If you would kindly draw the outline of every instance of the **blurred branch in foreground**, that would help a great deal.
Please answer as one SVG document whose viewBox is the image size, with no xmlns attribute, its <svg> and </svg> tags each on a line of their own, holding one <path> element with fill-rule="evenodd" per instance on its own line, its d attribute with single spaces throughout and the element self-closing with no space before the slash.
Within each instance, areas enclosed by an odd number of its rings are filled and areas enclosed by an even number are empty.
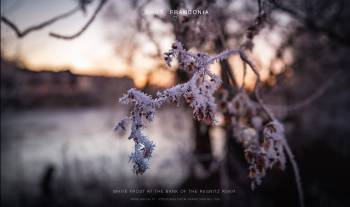
<svg viewBox="0 0 350 207">
<path fill-rule="evenodd" d="M 350 47 L 349 34 L 349 28 L 350 27 L 346 26 L 347 22 L 347 11 L 343 9 L 346 7 L 346 2 L 342 0 L 332 1 L 303 1 L 291 3 L 282 3 L 282 1 L 270 0 L 269 2 L 274 6 L 276 10 L 279 10 L 288 14 L 297 20 L 311 31 L 316 33 L 320 33 L 325 35 L 329 38 L 347 47 Z M 299 3 L 302 7 L 298 9 L 297 3 Z M 337 27 L 338 24 L 343 24 L 345 26 Z M 327 11 L 326 15 L 318 15 L 325 12 Z"/>
<path fill-rule="evenodd" d="M 79 0 L 78 6 L 62 14 L 56 16 L 39 24 L 33 25 L 22 31 L 20 30 L 16 24 L 4 16 L 1 16 L 1 21 L 12 29 L 16 34 L 18 38 L 22 38 L 30 33 L 35 31 L 40 30 L 58 21 L 66 18 L 72 15 L 78 11 L 80 10 L 84 13 L 86 13 L 86 6 L 94 1 L 92 0 Z M 94 20 L 99 12 L 103 7 L 107 1 L 108 0 L 100 0 L 99 4 L 94 12 L 92 16 L 84 26 L 76 33 L 72 35 L 67 35 L 67 36 L 54 33 L 50 33 L 49 35 L 56 38 L 65 39 L 73 39 L 81 35 L 90 25 Z"/>
<path fill-rule="evenodd" d="M 80 10 L 80 7 L 78 6 L 73 9 L 69 11 L 54 17 L 48 20 L 43 22 L 36 25 L 33 25 L 22 31 L 21 31 L 15 23 L 3 16 L 1 16 L 1 21 L 12 29 L 16 34 L 18 38 L 21 38 L 34 31 L 40 30 L 56 22 L 61 19 L 63 19 L 70 16 L 76 12 Z"/>
<path fill-rule="evenodd" d="M 76 33 L 72 35 L 61 35 L 56 33 L 50 32 L 50 34 L 49 35 L 56 38 L 64 39 L 68 40 L 73 39 L 81 35 L 90 25 L 93 22 L 97 15 L 103 7 L 108 0 L 100 0 L 100 2 L 98 6 L 94 12 L 94 13 L 85 25 Z"/>
</svg>

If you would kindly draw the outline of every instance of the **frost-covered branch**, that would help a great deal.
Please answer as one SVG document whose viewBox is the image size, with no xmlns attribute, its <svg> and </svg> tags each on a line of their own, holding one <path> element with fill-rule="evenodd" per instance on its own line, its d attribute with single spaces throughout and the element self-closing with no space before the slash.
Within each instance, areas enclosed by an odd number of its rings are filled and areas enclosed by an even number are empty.
<svg viewBox="0 0 350 207">
<path fill-rule="evenodd" d="M 165 53 L 165 61 L 170 67 L 174 57 L 178 60 L 180 69 L 193 73 L 192 77 L 186 82 L 160 92 L 153 98 L 135 89 L 130 89 L 119 101 L 124 104 L 133 104 L 133 108 L 127 120 L 132 122 L 131 127 L 131 133 L 129 138 L 134 140 L 135 144 L 134 152 L 131 154 L 130 159 L 134 165 L 134 170 L 136 174 L 143 174 L 149 167 L 148 162 L 155 146 L 152 141 L 142 133 L 142 130 L 148 122 L 152 122 L 156 112 L 164 103 L 173 103 L 178 104 L 183 98 L 193 110 L 193 115 L 197 120 L 202 121 L 208 124 L 213 124 L 215 121 L 215 115 L 217 108 L 215 101 L 214 94 L 221 84 L 221 79 L 209 70 L 209 65 L 213 63 L 227 58 L 231 55 L 239 54 L 239 50 L 229 50 L 212 57 L 205 53 L 193 53 L 184 49 L 181 43 L 177 42 L 172 45 L 172 49 Z M 126 119 L 118 123 L 116 128 L 125 129 Z"/>
<path fill-rule="evenodd" d="M 220 105 L 222 111 L 226 116 L 226 125 L 233 128 L 233 136 L 237 142 L 243 146 L 246 160 L 249 165 L 249 177 L 251 181 L 252 190 L 256 185 L 260 185 L 268 170 L 276 167 L 283 170 L 286 164 L 286 158 L 285 150 L 292 164 L 296 177 L 299 193 L 299 195 L 303 195 L 297 166 L 292 153 L 285 138 L 284 127 L 264 104 L 258 92 L 258 86 L 260 82 L 260 76 L 256 67 L 246 54 L 243 49 L 237 49 L 227 50 L 217 55 L 211 56 L 205 53 L 193 53 L 184 49 L 181 43 L 177 42 L 172 45 L 172 49 L 165 53 L 165 61 L 170 66 L 175 57 L 178 61 L 179 65 L 179 69 L 184 70 L 193 74 L 191 78 L 186 82 L 157 93 L 154 98 L 142 92 L 135 89 L 130 89 L 119 101 L 123 104 L 134 104 L 129 116 L 117 124 L 116 129 L 120 128 L 125 130 L 125 124 L 131 120 L 131 132 L 129 138 L 135 142 L 134 151 L 130 157 L 136 174 L 143 174 L 149 167 L 149 161 L 155 146 L 153 142 L 146 136 L 142 132 L 146 124 L 153 121 L 156 112 L 164 103 L 173 103 L 178 104 L 183 98 L 193 110 L 193 117 L 210 125 L 215 122 L 215 115 L 217 111 L 217 106 L 215 102 L 214 94 L 220 86 L 222 82 L 220 78 L 210 71 L 209 65 L 228 58 L 233 55 L 239 55 L 244 64 L 248 65 L 257 77 L 256 85 L 254 89 L 256 100 L 252 100 L 244 90 L 240 90 L 232 99 L 229 99 L 228 92 L 224 90 Z M 214 162 L 211 170 L 203 174 L 204 176 L 218 168 Z M 301 202 L 304 199 L 300 197 Z"/>
<path fill-rule="evenodd" d="M 302 186 L 298 167 L 296 162 L 285 137 L 285 134 L 283 124 L 273 116 L 272 112 L 266 113 L 267 107 L 261 103 L 252 100 L 245 91 L 240 91 L 237 95 L 230 100 L 227 95 L 224 94 L 222 100 L 222 111 L 227 115 L 226 121 L 227 127 L 233 127 L 233 136 L 237 142 L 241 144 L 244 148 L 245 158 L 249 165 L 249 178 L 252 180 L 251 185 L 252 189 L 255 189 L 256 185 L 260 185 L 262 181 L 262 178 L 266 176 L 268 170 L 274 168 L 285 169 L 287 157 L 292 165 L 295 176 L 300 202 L 300 206 L 304 206 Z"/>
</svg>

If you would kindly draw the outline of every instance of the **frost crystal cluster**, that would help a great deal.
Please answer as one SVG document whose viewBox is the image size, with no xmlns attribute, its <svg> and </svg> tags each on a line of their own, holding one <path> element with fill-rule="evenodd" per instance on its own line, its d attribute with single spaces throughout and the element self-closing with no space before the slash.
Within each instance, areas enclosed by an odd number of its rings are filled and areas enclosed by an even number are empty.
<svg viewBox="0 0 350 207">
<path fill-rule="evenodd" d="M 259 75 L 253 63 L 249 59 L 242 49 L 225 51 L 215 56 L 211 56 L 205 53 L 195 53 L 185 50 L 181 43 L 177 42 L 172 45 L 172 49 L 165 53 L 165 60 L 169 67 L 175 58 L 178 60 L 179 68 L 192 74 L 191 78 L 186 82 L 157 93 L 154 98 L 136 89 L 131 89 L 122 97 L 118 100 L 123 104 L 134 104 L 129 116 L 118 123 L 116 129 L 120 128 L 124 130 L 127 122 L 131 122 L 131 132 L 129 138 L 135 142 L 134 149 L 130 156 L 130 160 L 133 164 L 134 171 L 137 175 L 142 174 L 149 168 L 149 161 L 152 155 L 155 145 L 142 131 L 148 123 L 153 121 L 156 112 L 164 103 L 173 103 L 178 104 L 181 100 L 185 100 L 188 105 L 192 108 L 194 117 L 198 120 L 210 124 L 215 123 L 215 114 L 217 110 L 217 106 L 215 102 L 214 94 L 219 88 L 222 82 L 220 78 L 209 70 L 209 65 L 216 61 L 220 61 L 227 58 L 232 55 L 239 55 L 242 61 L 249 66 L 257 76 L 259 81 Z M 268 169 L 276 167 L 284 170 L 286 163 L 286 154 L 291 162 L 295 173 L 301 200 L 302 200 L 302 191 L 297 166 L 292 153 L 286 141 L 283 126 L 266 107 L 259 96 L 256 86 L 254 90 L 255 97 L 254 101 L 242 88 L 233 98 L 228 98 L 228 92 L 223 89 L 220 106 L 225 118 L 225 124 L 233 130 L 235 140 L 243 146 L 246 160 L 249 165 L 249 176 L 253 190 L 258 184 L 259 186 Z"/>
<path fill-rule="evenodd" d="M 256 185 L 260 185 L 262 179 L 266 174 L 267 170 L 276 167 L 283 170 L 285 168 L 286 160 L 283 148 L 285 142 L 283 125 L 275 119 L 268 116 L 265 112 L 260 103 L 254 101 L 243 91 L 241 91 L 232 98 L 232 100 L 228 100 L 227 95 L 222 98 L 223 111 L 229 118 L 227 122 L 233 129 L 234 136 L 237 142 L 241 144 L 244 148 L 245 158 L 249 165 L 249 177 L 252 181 L 252 189 L 254 189 Z"/>
<path fill-rule="evenodd" d="M 118 100 L 123 104 L 134 104 L 129 116 L 118 123 L 116 129 L 120 128 L 124 130 L 127 122 L 131 121 L 131 132 L 129 138 L 135 142 L 134 150 L 130 157 L 130 161 L 132 161 L 134 170 L 136 174 L 143 174 L 149 167 L 149 161 L 155 146 L 153 142 L 146 136 L 142 132 L 148 122 L 152 122 L 156 112 L 164 103 L 173 103 L 178 104 L 181 99 L 185 100 L 193 110 L 193 116 L 198 120 L 210 124 L 214 123 L 214 118 L 217 107 L 215 101 L 214 94 L 221 84 L 221 79 L 209 70 L 209 65 L 215 62 L 227 57 L 232 54 L 238 53 L 238 51 L 234 50 L 220 54 L 212 57 L 205 53 L 193 53 L 185 50 L 181 43 L 177 42 L 172 45 L 172 49 L 165 54 L 165 61 L 170 67 L 174 58 L 177 58 L 181 69 L 193 73 L 189 81 L 175 86 L 169 89 L 157 93 L 156 97 L 152 97 L 136 89 L 131 89 L 122 97 Z"/>
</svg>

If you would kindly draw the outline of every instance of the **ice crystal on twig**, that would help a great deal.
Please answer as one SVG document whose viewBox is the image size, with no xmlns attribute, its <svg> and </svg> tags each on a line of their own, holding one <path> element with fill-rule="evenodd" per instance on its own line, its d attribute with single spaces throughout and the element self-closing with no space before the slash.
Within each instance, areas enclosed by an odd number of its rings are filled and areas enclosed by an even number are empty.
<svg viewBox="0 0 350 207">
<path fill-rule="evenodd" d="M 131 133 L 129 138 L 135 142 L 134 151 L 130 156 L 130 160 L 133 164 L 134 170 L 136 174 L 143 174 L 149 167 L 149 161 L 155 146 L 153 142 L 146 136 L 142 132 L 147 122 L 152 122 L 156 112 L 164 103 L 173 103 L 178 104 L 182 99 L 193 109 L 193 115 L 197 120 L 202 121 L 208 124 L 213 124 L 215 121 L 215 115 L 217 108 L 215 101 L 214 94 L 220 86 L 222 81 L 219 77 L 210 71 L 209 65 L 213 63 L 227 58 L 232 55 L 240 54 L 240 50 L 228 50 L 217 55 L 211 56 L 205 53 L 195 53 L 185 50 L 180 42 L 175 42 L 170 50 L 165 53 L 164 61 L 170 66 L 176 57 L 179 63 L 179 68 L 192 73 L 192 77 L 186 82 L 165 90 L 158 92 L 154 98 L 136 89 L 131 89 L 122 97 L 118 100 L 123 104 L 134 104 L 128 119 L 131 121 Z M 125 129 L 125 124 L 128 120 L 123 120 L 117 124 L 116 129 Z"/>
<path fill-rule="evenodd" d="M 133 107 L 128 118 L 123 120 L 118 123 L 116 129 L 121 129 L 125 130 L 125 124 L 131 120 L 131 132 L 129 138 L 135 142 L 133 154 L 131 153 L 130 160 L 133 164 L 134 171 L 137 175 L 142 174 L 149 168 L 149 161 L 152 155 L 155 145 L 142 131 L 148 122 L 152 122 L 156 112 L 164 103 L 173 103 L 177 104 L 183 99 L 192 109 L 194 118 L 212 125 L 215 121 L 215 114 L 217 110 L 217 106 L 215 102 L 214 94 L 221 85 L 221 79 L 209 70 L 209 65 L 215 62 L 223 60 L 233 55 L 239 55 L 244 64 L 248 65 L 257 77 L 257 81 L 254 91 L 255 98 L 254 100 L 242 89 L 232 98 L 229 100 L 228 95 L 224 95 L 222 100 L 223 104 L 222 110 L 226 117 L 228 127 L 232 127 L 234 132 L 233 136 L 238 143 L 242 144 L 246 160 L 249 165 L 249 177 L 251 181 L 252 190 L 256 185 L 260 185 L 268 170 L 274 168 L 284 169 L 286 164 L 286 151 L 294 169 L 300 197 L 302 205 L 302 190 L 297 166 L 290 149 L 285 138 L 284 129 L 283 125 L 277 120 L 273 114 L 264 104 L 261 98 L 257 87 L 260 82 L 260 76 L 256 67 L 246 54 L 243 49 L 233 49 L 224 51 L 217 55 L 211 56 L 205 53 L 193 53 L 185 50 L 180 42 L 175 42 L 170 50 L 165 53 L 164 61 L 170 66 L 175 57 L 178 61 L 180 69 L 192 73 L 192 77 L 186 82 L 165 90 L 157 92 L 156 96 L 152 97 L 136 89 L 131 89 L 122 97 L 118 100 L 123 104 L 133 104 Z"/>
<path fill-rule="evenodd" d="M 283 125 L 276 119 L 271 120 L 269 116 L 260 104 L 250 98 L 246 92 L 242 91 L 230 100 L 224 100 L 227 102 L 225 110 L 229 117 L 228 124 L 232 126 L 234 130 L 234 137 L 238 143 L 241 143 L 244 149 L 245 158 L 249 165 L 249 177 L 252 181 L 252 189 L 254 189 L 256 185 L 260 185 L 263 177 L 266 175 L 268 169 L 275 167 L 279 168 L 283 170 L 285 168 L 286 158 L 283 149 L 283 145 L 285 141 Z"/>
</svg>

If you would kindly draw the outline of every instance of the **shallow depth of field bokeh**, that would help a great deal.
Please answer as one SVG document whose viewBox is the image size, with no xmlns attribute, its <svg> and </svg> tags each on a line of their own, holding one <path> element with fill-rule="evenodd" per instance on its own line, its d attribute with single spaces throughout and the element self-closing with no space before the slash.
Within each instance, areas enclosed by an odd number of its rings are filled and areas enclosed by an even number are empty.
<svg viewBox="0 0 350 207">
<path fill-rule="evenodd" d="M 157 145 L 151 160 L 151 168 L 143 175 L 136 175 L 129 160 L 130 153 L 133 149 L 133 142 L 128 139 L 128 133 L 113 132 L 115 125 L 129 113 L 130 106 L 122 105 L 117 100 L 129 89 L 135 87 L 152 95 L 181 81 L 183 75 L 176 71 L 176 67 L 167 67 L 162 57 L 176 39 L 181 39 L 192 50 L 216 54 L 217 35 L 224 39 L 223 48 L 238 48 L 244 39 L 249 26 L 257 14 L 256 0 L 204 1 L 209 14 L 201 19 L 206 25 L 200 25 L 189 35 L 179 29 L 184 25 L 165 21 L 155 15 L 173 8 L 191 8 L 197 5 L 204 6 L 197 1 L 183 1 L 178 5 L 173 0 L 163 1 L 158 0 L 108 1 L 91 25 L 78 37 L 72 40 L 65 40 L 52 38 L 47 33 L 72 34 L 80 29 L 92 14 L 99 0 L 87 5 L 86 14 L 80 12 L 19 39 L 8 25 L 1 23 L 1 205 L 6 206 L 124 206 L 128 205 L 179 206 L 298 206 L 294 176 L 289 163 L 285 171 L 271 170 L 257 190 L 251 191 L 246 163 L 242 162 L 243 152 L 235 152 L 237 169 L 229 172 L 232 186 L 237 192 L 216 202 L 131 202 L 128 196 L 113 193 L 113 189 L 181 189 L 216 189 L 222 187 L 219 170 L 205 175 L 206 163 L 201 161 L 200 156 L 210 154 L 211 159 L 222 160 L 226 155 L 227 136 L 225 129 L 220 125 L 202 129 L 194 123 L 191 109 L 185 104 L 168 104 L 159 111 L 155 119 L 145 131 Z M 264 27 L 255 38 L 251 56 L 258 67 L 262 82 L 261 94 L 264 101 L 284 124 L 288 140 L 298 162 L 304 190 L 306 206 L 349 206 L 349 190 L 345 183 L 349 180 L 350 146 L 350 96 L 349 92 L 350 74 L 350 28 L 347 22 L 350 17 L 350 3 L 343 0 L 329 1 L 301 0 L 276 6 L 272 0 L 264 0 L 268 15 Z M 1 15 L 13 21 L 20 29 L 29 27 L 75 7 L 78 1 L 69 0 L 55 1 L 36 0 L 24 1 L 3 0 L 1 4 Z M 238 88 L 245 82 L 246 91 L 252 91 L 256 80 L 254 73 L 249 70 L 243 82 L 244 67 L 236 56 L 227 60 Z M 209 148 L 196 136 L 206 130 L 205 141 L 209 143 Z M 220 75 L 220 64 L 214 64 L 211 70 Z M 221 123 L 223 118 L 219 115 L 217 119 Z"/>
</svg>

